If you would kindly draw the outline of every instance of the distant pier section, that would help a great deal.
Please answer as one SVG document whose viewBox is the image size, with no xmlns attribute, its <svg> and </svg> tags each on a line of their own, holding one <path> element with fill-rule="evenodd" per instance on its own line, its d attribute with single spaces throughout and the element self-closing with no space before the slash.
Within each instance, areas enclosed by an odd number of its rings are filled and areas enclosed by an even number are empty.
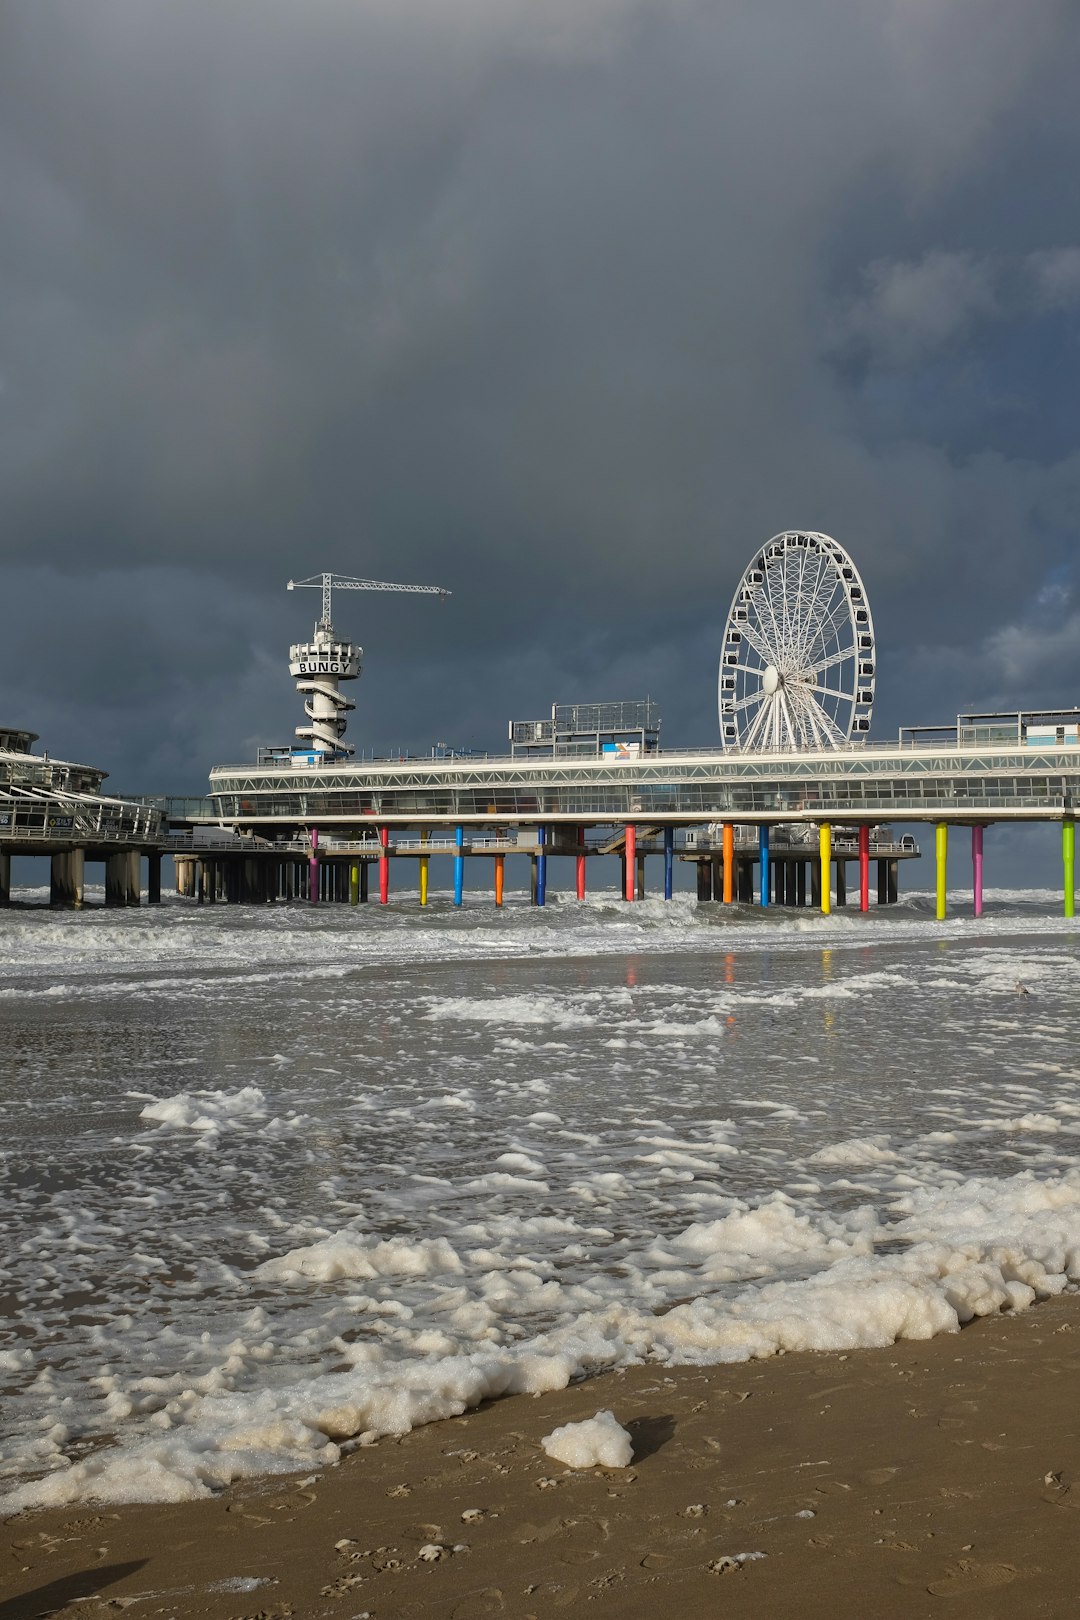
<svg viewBox="0 0 1080 1620">
<path fill-rule="evenodd" d="M 28 730 L 0 726 L 0 905 L 10 904 L 12 855 L 36 855 L 50 858 L 50 901 L 54 906 L 80 908 L 84 902 L 86 863 L 101 862 L 104 867 L 104 894 L 106 906 L 140 905 L 142 899 L 144 862 L 148 903 L 161 900 L 161 857 L 167 842 L 165 816 L 156 805 L 103 795 L 99 790 L 107 773 L 92 766 L 56 760 L 31 752 L 38 735 Z"/>
</svg>

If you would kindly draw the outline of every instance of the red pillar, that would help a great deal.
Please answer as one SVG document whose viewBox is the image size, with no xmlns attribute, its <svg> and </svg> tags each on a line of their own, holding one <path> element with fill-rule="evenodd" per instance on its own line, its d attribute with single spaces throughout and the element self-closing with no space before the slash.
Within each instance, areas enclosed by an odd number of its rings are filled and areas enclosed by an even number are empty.
<svg viewBox="0 0 1080 1620">
<path fill-rule="evenodd" d="M 860 910 L 866 913 L 869 909 L 869 871 L 870 867 L 869 846 L 869 825 L 860 825 L 858 832 L 859 866 L 860 878 Z"/>
<path fill-rule="evenodd" d="M 389 862 L 388 851 L 389 829 L 384 826 L 379 829 L 379 836 L 382 849 L 379 861 L 380 903 L 384 905 L 388 903 L 389 895 Z"/>
<path fill-rule="evenodd" d="M 576 858 L 576 891 L 578 900 L 584 900 L 586 893 L 586 857 L 584 853 L 579 853 Z M 577 841 L 579 846 L 585 846 L 585 827 L 579 827 L 577 831 Z"/>
<path fill-rule="evenodd" d="M 625 898 L 628 902 L 636 900 L 637 896 L 636 887 L 636 825 L 628 824 L 626 828 L 625 841 Z"/>
</svg>

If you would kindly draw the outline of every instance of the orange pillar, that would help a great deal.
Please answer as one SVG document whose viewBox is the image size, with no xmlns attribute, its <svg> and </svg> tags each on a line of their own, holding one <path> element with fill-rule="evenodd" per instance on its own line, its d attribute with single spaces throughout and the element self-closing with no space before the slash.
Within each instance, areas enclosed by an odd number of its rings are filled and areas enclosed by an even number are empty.
<svg viewBox="0 0 1080 1620">
<path fill-rule="evenodd" d="M 628 902 L 636 900 L 637 896 L 636 887 L 636 825 L 628 824 L 626 828 L 625 839 L 625 898 Z"/>
<path fill-rule="evenodd" d="M 722 831 L 723 877 L 723 903 L 730 904 L 734 901 L 734 824 L 724 823 Z"/>
<path fill-rule="evenodd" d="M 503 903 L 504 883 L 504 868 L 505 856 L 502 852 L 495 855 L 495 871 L 494 882 L 495 902 L 496 906 L 501 907 Z"/>
<path fill-rule="evenodd" d="M 584 901 L 586 894 L 586 855 L 582 852 L 576 856 L 576 891 L 578 901 Z M 577 833 L 577 841 L 579 846 L 585 846 L 585 827 L 579 827 Z"/>
</svg>

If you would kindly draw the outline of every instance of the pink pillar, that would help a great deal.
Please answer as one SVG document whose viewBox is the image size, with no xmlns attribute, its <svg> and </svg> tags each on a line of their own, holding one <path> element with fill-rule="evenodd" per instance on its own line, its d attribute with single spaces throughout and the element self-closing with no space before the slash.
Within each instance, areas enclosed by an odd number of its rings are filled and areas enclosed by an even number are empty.
<svg viewBox="0 0 1080 1620">
<path fill-rule="evenodd" d="M 983 826 L 972 826 L 973 899 L 975 917 L 981 917 L 983 909 Z"/>
<path fill-rule="evenodd" d="M 382 849 L 379 861 L 380 904 L 387 905 L 389 897 L 389 862 L 388 851 L 389 829 L 384 826 L 379 829 L 379 836 Z"/>
<path fill-rule="evenodd" d="M 860 878 L 860 910 L 866 913 L 869 909 L 869 870 L 870 866 L 869 847 L 869 838 L 870 830 L 868 825 L 861 825 L 858 831 L 859 868 Z"/>
<path fill-rule="evenodd" d="M 636 900 L 637 896 L 636 881 L 636 825 L 628 824 L 626 828 L 625 841 L 625 898 L 628 902 Z"/>
<path fill-rule="evenodd" d="M 311 852 L 309 858 L 308 887 L 308 898 L 310 903 L 317 903 L 319 894 L 318 832 L 314 827 L 311 831 Z"/>
<path fill-rule="evenodd" d="M 583 853 L 579 853 L 576 858 L 576 891 L 578 900 L 584 900 L 586 893 L 586 857 Z M 579 846 L 585 846 L 585 827 L 579 827 L 577 831 L 577 841 Z"/>
</svg>

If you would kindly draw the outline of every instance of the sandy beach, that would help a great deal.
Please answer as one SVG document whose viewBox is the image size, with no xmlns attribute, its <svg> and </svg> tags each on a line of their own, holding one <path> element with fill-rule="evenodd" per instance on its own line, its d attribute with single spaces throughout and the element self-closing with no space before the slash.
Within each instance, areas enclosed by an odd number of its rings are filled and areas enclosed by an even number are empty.
<svg viewBox="0 0 1080 1620">
<path fill-rule="evenodd" d="M 138 1505 L 24 1513 L 4 1524 L 0 1620 L 27 1620 L 56 1613 L 252 1620 L 538 1617 L 581 1611 L 621 1617 L 680 1615 L 911 1617 L 926 1615 L 1062 1616 L 1076 1613 L 1080 1560 L 1080 1445 L 1072 1415 L 1080 1385 L 1080 1300 L 1068 1295 L 1021 1314 L 977 1321 L 958 1334 L 871 1351 L 792 1355 L 757 1363 L 709 1369 L 636 1367 L 547 1396 L 511 1398 L 361 1450 L 325 1474 L 281 1477 L 183 1506 Z M 633 1435 L 635 1459 L 628 1469 L 573 1471 L 543 1455 L 538 1441 L 556 1425 L 585 1418 L 608 1406 Z"/>
</svg>

